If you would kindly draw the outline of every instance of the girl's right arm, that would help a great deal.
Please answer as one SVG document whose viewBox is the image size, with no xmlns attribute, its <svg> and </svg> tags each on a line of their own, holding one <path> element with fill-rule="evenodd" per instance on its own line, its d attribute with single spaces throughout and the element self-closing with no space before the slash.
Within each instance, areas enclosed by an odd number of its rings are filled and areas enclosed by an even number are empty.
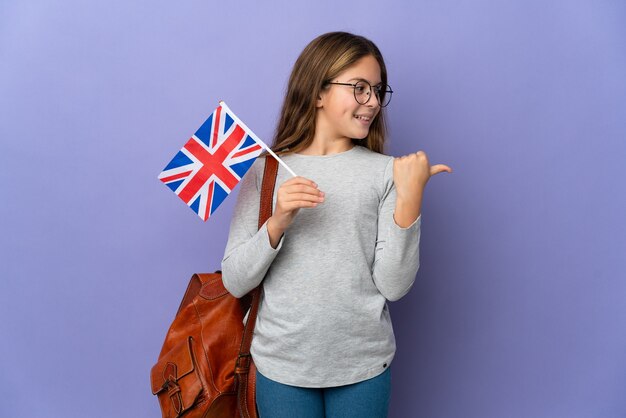
<svg viewBox="0 0 626 418">
<path fill-rule="evenodd" d="M 242 297 L 260 284 L 281 248 L 285 231 L 293 221 L 299 209 L 303 207 L 314 207 L 323 201 L 323 194 L 312 181 L 300 176 L 288 179 L 278 189 L 273 214 L 257 231 L 260 200 L 259 180 L 264 165 L 263 160 L 259 157 L 240 182 L 241 187 L 235 206 L 224 256 L 221 265 L 223 284 L 234 297 Z"/>
</svg>

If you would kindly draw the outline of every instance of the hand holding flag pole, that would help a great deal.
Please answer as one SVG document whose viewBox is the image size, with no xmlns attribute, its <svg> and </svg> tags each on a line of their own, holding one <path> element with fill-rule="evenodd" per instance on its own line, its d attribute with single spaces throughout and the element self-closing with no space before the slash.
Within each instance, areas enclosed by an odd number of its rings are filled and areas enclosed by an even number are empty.
<svg viewBox="0 0 626 418">
<path fill-rule="evenodd" d="M 267 150 L 288 172 L 297 177 L 295 173 L 262 141 L 229 109 L 225 102 L 221 101 L 216 109 L 157 177 L 180 197 L 204 222 L 209 218 L 244 176 L 263 149 Z"/>
</svg>

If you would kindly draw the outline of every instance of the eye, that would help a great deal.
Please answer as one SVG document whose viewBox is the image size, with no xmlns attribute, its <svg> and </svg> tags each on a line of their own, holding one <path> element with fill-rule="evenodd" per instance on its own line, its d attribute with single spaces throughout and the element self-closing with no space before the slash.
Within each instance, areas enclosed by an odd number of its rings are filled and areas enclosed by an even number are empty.
<svg viewBox="0 0 626 418">
<path fill-rule="evenodd" d="M 361 94 L 365 93 L 368 89 L 365 83 L 361 82 L 357 82 L 355 86 L 355 90 L 357 94 Z"/>
</svg>

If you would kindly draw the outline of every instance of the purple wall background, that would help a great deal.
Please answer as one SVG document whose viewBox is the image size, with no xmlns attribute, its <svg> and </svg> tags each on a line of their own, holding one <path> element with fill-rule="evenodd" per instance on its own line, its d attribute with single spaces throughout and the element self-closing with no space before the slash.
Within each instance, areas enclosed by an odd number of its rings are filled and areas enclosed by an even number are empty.
<svg viewBox="0 0 626 418">
<path fill-rule="evenodd" d="M 204 1 L 4 1 L 0 7 L 0 217 L 2 221 L 0 283 L 0 417 L 157 417 L 160 411 L 149 389 L 149 373 L 191 273 L 219 269 L 235 197 L 228 199 L 205 225 L 156 179 L 161 169 L 222 98 L 261 137 L 270 141 L 289 71 L 299 52 L 313 37 L 330 30 L 349 30 L 372 38 L 384 52 L 395 94 L 390 108 L 391 139 L 387 153 L 397 156 L 423 149 L 433 163 L 448 163 L 456 172 L 434 177 L 427 187 L 423 211 L 421 266 L 414 288 L 402 300 L 391 305 L 398 346 L 393 372 L 392 417 L 456 418 L 461 417 L 626 417 L 626 261 L 624 166 L 626 158 L 626 7 L 622 1 L 425 1 L 385 3 L 366 1 L 230 5 Z"/>
</svg>

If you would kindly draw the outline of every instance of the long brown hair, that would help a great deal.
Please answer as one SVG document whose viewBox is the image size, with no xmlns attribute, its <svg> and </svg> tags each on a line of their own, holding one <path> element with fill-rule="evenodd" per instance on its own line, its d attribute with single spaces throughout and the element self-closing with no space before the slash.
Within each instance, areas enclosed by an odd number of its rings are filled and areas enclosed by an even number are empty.
<svg viewBox="0 0 626 418">
<path fill-rule="evenodd" d="M 364 37 L 345 32 L 330 32 L 317 37 L 306 46 L 294 64 L 289 80 L 285 97 L 271 148 L 278 155 L 297 152 L 308 147 L 312 142 L 315 132 L 316 99 L 328 80 L 334 78 L 361 58 L 370 55 L 376 59 L 380 67 L 382 84 L 387 84 L 387 73 L 385 63 L 378 47 L 371 41 Z M 352 139 L 353 143 L 364 146 L 375 152 L 383 153 L 386 131 L 384 108 L 382 108 L 372 123 L 367 137 L 362 139 Z"/>
</svg>

